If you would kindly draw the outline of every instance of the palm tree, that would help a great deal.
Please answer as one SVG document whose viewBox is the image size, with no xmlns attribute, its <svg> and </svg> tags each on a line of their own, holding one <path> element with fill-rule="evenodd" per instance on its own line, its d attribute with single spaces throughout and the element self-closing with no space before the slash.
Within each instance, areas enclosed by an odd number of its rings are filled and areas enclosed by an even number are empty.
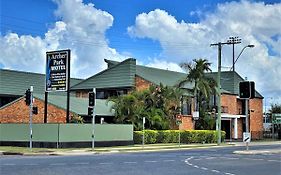
<svg viewBox="0 0 281 175">
<path fill-rule="evenodd" d="M 199 107 L 198 102 L 203 100 L 204 99 L 209 99 L 210 95 L 216 90 L 214 90 L 216 86 L 216 82 L 214 79 L 206 77 L 205 74 L 207 72 L 211 72 L 210 65 L 211 67 L 211 63 L 210 63 L 205 59 L 200 59 L 195 59 L 193 64 L 191 63 L 181 63 L 180 65 L 187 73 L 187 74 L 186 78 L 181 81 L 178 86 L 183 88 L 186 83 L 191 83 L 194 85 L 192 89 L 191 88 L 191 92 L 194 96 L 195 106 L 195 111 L 199 111 Z"/>
</svg>

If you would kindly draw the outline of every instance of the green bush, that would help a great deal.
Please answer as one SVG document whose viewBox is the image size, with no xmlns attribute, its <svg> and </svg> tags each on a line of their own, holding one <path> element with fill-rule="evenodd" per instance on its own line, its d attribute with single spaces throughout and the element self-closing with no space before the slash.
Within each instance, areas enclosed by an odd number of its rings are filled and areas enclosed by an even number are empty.
<svg viewBox="0 0 281 175">
<path fill-rule="evenodd" d="M 146 144 L 152 144 L 157 143 L 158 133 L 158 131 L 156 130 L 145 130 L 144 133 L 145 138 L 144 139 Z M 143 131 L 134 131 L 134 143 L 136 144 L 140 144 L 142 143 L 143 135 Z"/>
<path fill-rule="evenodd" d="M 176 130 L 159 130 L 161 131 L 153 130 L 145 130 L 145 143 L 147 144 L 160 143 L 177 143 L 179 138 L 179 132 L 181 132 L 181 143 L 187 143 L 185 144 L 194 143 L 216 143 L 217 141 L 218 136 L 217 131 L 211 130 L 180 130 L 182 131 Z M 142 136 L 143 132 L 141 131 L 134 131 L 134 143 L 137 144 L 141 144 L 142 142 Z M 221 133 L 222 142 L 224 141 L 226 132 L 222 131 Z"/>
</svg>

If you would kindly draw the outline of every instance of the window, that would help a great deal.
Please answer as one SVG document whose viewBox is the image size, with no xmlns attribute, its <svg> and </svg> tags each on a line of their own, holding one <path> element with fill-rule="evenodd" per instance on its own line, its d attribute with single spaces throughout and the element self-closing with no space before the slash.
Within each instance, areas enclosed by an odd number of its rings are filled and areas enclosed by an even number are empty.
<svg viewBox="0 0 281 175">
<path fill-rule="evenodd" d="M 191 101 L 191 100 L 182 99 L 181 102 L 181 114 L 184 115 L 191 115 L 192 108 Z"/>
<path fill-rule="evenodd" d="M 108 99 L 109 97 L 118 96 L 122 95 L 127 94 L 127 89 L 117 89 L 119 90 L 113 89 L 104 89 L 102 90 L 97 90 L 96 97 L 98 99 Z"/>
</svg>

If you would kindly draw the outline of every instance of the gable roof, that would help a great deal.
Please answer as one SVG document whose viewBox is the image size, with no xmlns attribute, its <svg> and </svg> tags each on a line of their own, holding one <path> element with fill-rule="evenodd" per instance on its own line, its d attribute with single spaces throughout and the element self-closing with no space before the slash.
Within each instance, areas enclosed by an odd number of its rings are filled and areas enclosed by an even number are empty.
<svg viewBox="0 0 281 175">
<path fill-rule="evenodd" d="M 70 96 L 70 111 L 76 114 L 83 115 L 87 115 L 88 113 L 88 98 L 79 98 L 72 96 Z M 106 100 L 96 99 L 96 115 L 103 116 L 114 116 L 114 112 L 110 110 L 113 103 L 111 102 L 107 102 Z M 66 96 L 58 95 L 48 95 L 48 104 L 51 104 L 61 109 L 66 110 Z M 33 97 L 42 101 L 45 99 L 44 94 L 32 94 L 35 96 Z M 2 109 L 20 100 L 25 97 L 22 96 L 22 97 L 15 100 L 1 107 L 0 108 L 1 109 Z"/>
<path fill-rule="evenodd" d="M 136 74 L 146 80 L 151 82 L 155 84 L 159 84 L 161 83 L 168 86 L 174 86 L 177 84 L 187 76 L 187 74 L 185 73 L 178 72 L 155 68 L 137 65 L 136 66 Z M 244 80 L 237 72 L 229 71 L 225 71 L 221 72 L 221 79 L 222 93 L 234 94 L 238 95 L 239 93 L 239 82 L 244 81 Z M 108 64 L 108 67 L 112 67 L 119 64 L 119 62 L 105 59 L 107 60 L 104 61 Z M 206 73 L 207 78 L 208 77 L 212 77 L 215 81 L 217 78 L 217 72 L 212 72 L 210 73 Z M 263 98 L 261 94 L 260 93 L 256 91 L 256 97 L 261 98 Z M 190 86 L 192 85 L 187 85 Z"/>
<path fill-rule="evenodd" d="M 79 83 L 71 88 L 72 90 L 83 89 L 101 88 L 107 88 L 126 87 L 132 87 L 134 86 L 134 82 L 136 70 L 136 60 L 131 58 L 130 58 L 108 68 L 98 73 Z"/>
<path fill-rule="evenodd" d="M 233 71 L 225 71 L 221 72 L 221 80 L 222 92 L 225 91 L 229 92 L 229 93 L 238 95 L 239 93 L 239 83 L 243 81 L 245 81 L 237 72 Z M 209 73 L 206 73 L 207 78 L 208 77 L 211 77 L 216 80 L 217 80 L 217 72 L 213 72 Z M 255 91 L 255 96 L 258 98 L 263 98 L 263 96 L 257 91 Z"/>
<path fill-rule="evenodd" d="M 34 93 L 44 93 L 45 91 L 45 74 L 41 74 L 37 73 L 27 72 L 12 70 L 4 69 L 0 69 L 0 94 L 5 95 L 11 95 L 20 96 L 24 94 L 26 89 L 30 88 L 30 86 L 34 86 Z M 71 78 L 70 82 L 70 86 L 72 86 L 82 81 L 82 79 Z"/>
</svg>

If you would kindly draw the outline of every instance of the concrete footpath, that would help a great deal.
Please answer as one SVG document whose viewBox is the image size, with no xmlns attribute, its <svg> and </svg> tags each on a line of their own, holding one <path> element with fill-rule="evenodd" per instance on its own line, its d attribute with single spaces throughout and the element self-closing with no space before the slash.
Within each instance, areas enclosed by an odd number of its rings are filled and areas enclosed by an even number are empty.
<svg viewBox="0 0 281 175">
<path fill-rule="evenodd" d="M 53 150 L 46 149 L 38 150 L 31 152 L 14 152 L 0 151 L 0 155 L 13 155 L 36 156 L 57 156 L 64 155 L 62 156 L 70 155 L 68 156 L 81 155 L 87 155 L 102 154 L 115 153 L 146 152 L 167 151 L 178 150 L 199 149 L 214 148 L 234 146 L 245 146 L 245 143 L 241 142 L 228 142 L 219 146 L 216 144 L 184 144 L 180 145 L 174 144 L 156 144 L 144 145 L 144 147 L 141 145 L 129 146 L 111 147 L 95 148 L 93 151 L 91 148 L 77 149 L 76 148 L 70 149 L 51 149 Z M 249 151 L 243 150 L 238 151 L 234 151 L 235 154 L 277 154 L 281 153 L 281 141 L 272 141 L 268 142 L 251 142 L 249 145 L 250 149 Z M 280 145 L 280 149 L 266 150 L 252 150 L 250 147 L 254 145 Z"/>
<path fill-rule="evenodd" d="M 246 150 L 246 144 L 242 142 L 233 143 L 236 145 L 234 146 L 245 146 L 245 150 L 234 151 L 233 153 L 236 154 L 252 155 L 261 154 L 281 154 L 281 141 L 272 141 L 268 142 L 250 142 L 249 145 L 249 150 Z M 255 146 L 257 145 L 280 145 L 279 148 L 273 149 L 262 149 L 256 150 L 253 148 L 251 148 L 251 146 Z"/>
</svg>

